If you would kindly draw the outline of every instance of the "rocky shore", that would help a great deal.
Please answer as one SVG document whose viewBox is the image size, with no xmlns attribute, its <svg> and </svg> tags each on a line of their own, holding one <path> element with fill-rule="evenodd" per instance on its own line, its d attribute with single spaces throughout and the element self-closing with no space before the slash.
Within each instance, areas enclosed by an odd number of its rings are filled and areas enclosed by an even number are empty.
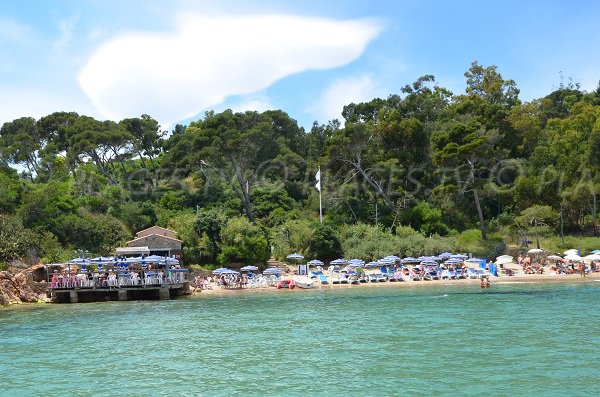
<svg viewBox="0 0 600 397">
<path fill-rule="evenodd" d="M 46 296 L 46 290 L 47 284 L 44 282 L 35 282 L 31 276 L 31 272 L 29 269 L 17 272 L 10 271 L 0 271 L 0 305 L 5 305 L 38 302 L 45 302 L 50 300 Z"/>
</svg>

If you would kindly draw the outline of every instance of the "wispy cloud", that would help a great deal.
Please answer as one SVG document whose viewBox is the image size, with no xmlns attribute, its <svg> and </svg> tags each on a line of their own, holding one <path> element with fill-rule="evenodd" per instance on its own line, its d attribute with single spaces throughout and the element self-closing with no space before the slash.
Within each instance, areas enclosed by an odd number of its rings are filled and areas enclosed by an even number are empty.
<svg viewBox="0 0 600 397">
<path fill-rule="evenodd" d="M 58 23 L 58 27 L 60 35 L 54 42 L 53 45 L 54 50 L 58 52 L 62 52 L 69 47 L 72 39 L 74 30 L 79 17 L 73 14 L 72 16 L 62 19 Z"/>
<path fill-rule="evenodd" d="M 151 114 L 166 125 L 189 117 L 221 103 L 229 96 L 246 95 L 264 90 L 274 82 L 289 75 L 307 70 L 334 68 L 347 64 L 360 56 L 369 42 L 381 31 L 382 27 L 377 21 L 365 19 L 338 21 L 330 19 L 281 15 L 226 16 L 190 14 L 178 17 L 176 31 L 169 33 L 135 32 L 116 37 L 97 49 L 80 73 L 78 80 L 81 87 L 102 114 L 113 119 L 145 113 Z"/>
<path fill-rule="evenodd" d="M 352 103 L 367 102 L 378 96 L 382 96 L 382 86 L 375 81 L 372 76 L 368 74 L 338 79 L 334 81 L 326 88 L 318 99 L 308 110 L 308 111 L 317 116 L 319 120 L 331 120 L 335 119 L 342 120 L 341 112 L 344 106 Z"/>
<path fill-rule="evenodd" d="M 30 26 L 10 19 L 0 18 L 0 47 L 3 41 L 8 41 L 17 43 L 28 39 L 32 31 Z"/>
</svg>

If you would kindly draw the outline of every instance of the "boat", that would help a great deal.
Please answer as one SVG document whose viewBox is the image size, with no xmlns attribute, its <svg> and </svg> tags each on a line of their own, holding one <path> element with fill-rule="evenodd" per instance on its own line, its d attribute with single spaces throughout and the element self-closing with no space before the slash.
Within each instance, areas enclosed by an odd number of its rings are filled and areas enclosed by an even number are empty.
<svg viewBox="0 0 600 397">
<path fill-rule="evenodd" d="M 294 277 L 293 281 L 296 287 L 304 289 L 308 289 L 313 288 L 315 282 L 311 279 L 306 277 Z"/>
<path fill-rule="evenodd" d="M 295 287 L 295 283 L 294 280 L 290 279 L 283 279 L 285 280 L 281 280 L 276 284 L 276 288 L 279 289 L 285 288 L 292 289 Z"/>
</svg>

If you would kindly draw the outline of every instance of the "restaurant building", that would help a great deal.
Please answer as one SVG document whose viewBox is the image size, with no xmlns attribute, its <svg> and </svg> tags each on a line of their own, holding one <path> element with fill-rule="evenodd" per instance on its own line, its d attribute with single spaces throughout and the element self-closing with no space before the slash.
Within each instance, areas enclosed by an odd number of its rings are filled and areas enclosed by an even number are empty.
<svg viewBox="0 0 600 397">
<path fill-rule="evenodd" d="M 182 240 L 177 239 L 175 231 L 158 226 L 153 226 L 136 233 L 136 238 L 127 242 L 126 247 L 120 247 L 116 249 L 116 256 L 129 256 L 152 255 L 172 257 L 181 260 L 182 248 Z"/>
</svg>

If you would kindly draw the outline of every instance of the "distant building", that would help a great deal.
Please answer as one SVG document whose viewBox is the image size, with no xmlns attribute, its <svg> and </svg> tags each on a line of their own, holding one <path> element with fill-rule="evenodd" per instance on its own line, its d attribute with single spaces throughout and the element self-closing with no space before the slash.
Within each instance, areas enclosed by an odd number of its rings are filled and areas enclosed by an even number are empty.
<svg viewBox="0 0 600 397">
<path fill-rule="evenodd" d="M 157 226 L 153 226 L 136 233 L 136 238 L 127 242 L 127 247 L 121 247 L 116 249 L 116 256 L 129 256 L 150 255 L 167 256 L 181 259 L 182 247 L 182 240 L 177 239 L 175 231 Z"/>
</svg>

